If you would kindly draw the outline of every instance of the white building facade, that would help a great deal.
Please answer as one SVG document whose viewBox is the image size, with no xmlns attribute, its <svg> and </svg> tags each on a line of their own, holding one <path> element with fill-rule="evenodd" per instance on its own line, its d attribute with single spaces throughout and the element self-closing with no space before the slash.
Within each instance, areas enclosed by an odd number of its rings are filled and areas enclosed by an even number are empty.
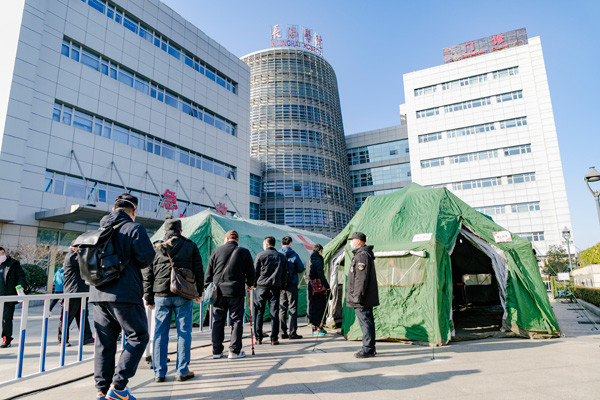
<svg viewBox="0 0 600 400">
<path fill-rule="evenodd" d="M 166 215 L 187 216 L 207 208 L 248 218 L 250 201 L 249 114 L 249 68 L 234 55 L 158 0 L 50 0 L 46 1 L 18 0 L 12 3 L 23 17 L 2 28 L 6 38 L 14 38 L 14 42 L 4 43 L 14 67 L 0 76 L 1 99 L 0 108 L 0 246 L 11 248 L 23 244 L 49 244 L 66 245 L 81 232 L 95 227 L 100 218 L 112 208 L 114 198 L 125 191 L 139 197 L 138 220 L 151 230 L 160 225 Z"/>
<path fill-rule="evenodd" d="M 422 185 L 434 187 L 445 186 L 467 203 L 511 231 L 529 240 L 539 255 L 546 254 L 549 245 L 561 245 L 561 229 L 571 224 L 552 106 L 540 38 L 528 38 L 524 29 L 501 34 L 444 49 L 446 64 L 404 75 L 405 103 L 400 109 L 407 117 L 411 163 L 412 181 Z"/>
</svg>

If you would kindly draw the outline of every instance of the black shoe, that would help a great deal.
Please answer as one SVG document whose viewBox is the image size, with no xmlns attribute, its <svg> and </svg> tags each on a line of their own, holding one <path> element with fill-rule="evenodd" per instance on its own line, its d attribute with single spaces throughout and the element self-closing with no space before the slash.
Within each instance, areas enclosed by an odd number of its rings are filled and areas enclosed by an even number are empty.
<svg viewBox="0 0 600 400">
<path fill-rule="evenodd" d="M 188 380 L 194 377 L 195 375 L 193 371 L 189 371 L 187 374 L 183 375 L 178 375 L 176 378 L 176 380 L 181 382 L 184 381 Z"/>
<path fill-rule="evenodd" d="M 165 377 L 163 376 L 161 377 L 155 377 L 154 380 L 155 383 L 161 383 L 165 381 Z"/>
<path fill-rule="evenodd" d="M 65 345 L 65 347 L 71 347 L 71 344 L 68 342 L 66 342 Z"/>
<path fill-rule="evenodd" d="M 299 335 L 295 333 L 291 334 L 290 333 L 289 338 L 290 340 L 297 339 L 301 339 L 304 337 L 301 335 Z"/>
<path fill-rule="evenodd" d="M 93 344 L 94 344 L 94 338 L 87 338 L 89 339 L 85 339 L 83 343 L 84 345 Z"/>
<path fill-rule="evenodd" d="M 282 339 L 288 339 L 289 337 L 290 336 L 286 333 L 283 333 L 282 335 Z"/>
<path fill-rule="evenodd" d="M 262 345 L 262 339 L 256 339 L 256 344 L 261 345 Z"/>
<path fill-rule="evenodd" d="M 271 341 L 271 345 L 279 345 L 280 342 L 277 340 L 273 340 L 275 341 Z"/>
<path fill-rule="evenodd" d="M 354 354 L 354 357 L 357 358 L 370 358 L 375 357 L 376 353 L 375 351 L 373 352 L 365 352 L 362 350 L 360 350 Z"/>
<path fill-rule="evenodd" d="M 11 340 L 9 339 L 5 336 L 3 336 L 3 340 L 1 345 L 0 343 L 0 348 L 6 348 L 11 347 Z"/>
</svg>

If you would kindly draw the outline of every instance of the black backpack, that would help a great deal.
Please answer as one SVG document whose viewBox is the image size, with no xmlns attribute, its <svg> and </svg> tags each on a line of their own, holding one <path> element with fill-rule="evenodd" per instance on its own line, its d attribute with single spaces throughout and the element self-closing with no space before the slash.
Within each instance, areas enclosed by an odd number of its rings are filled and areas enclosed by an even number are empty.
<svg viewBox="0 0 600 400">
<path fill-rule="evenodd" d="M 127 262 L 123 263 L 116 251 L 112 238 L 115 231 L 128 221 L 124 221 L 115 225 L 83 233 L 72 242 L 71 247 L 76 254 L 81 276 L 88 285 L 95 286 L 101 286 L 119 278 Z"/>
</svg>

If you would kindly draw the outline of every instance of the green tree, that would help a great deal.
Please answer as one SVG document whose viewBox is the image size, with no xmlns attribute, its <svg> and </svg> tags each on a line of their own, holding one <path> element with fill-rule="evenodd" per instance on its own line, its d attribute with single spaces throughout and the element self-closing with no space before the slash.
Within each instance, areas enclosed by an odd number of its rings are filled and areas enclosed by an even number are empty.
<svg viewBox="0 0 600 400">
<path fill-rule="evenodd" d="M 25 293 L 30 293 L 37 290 L 42 287 L 46 286 L 47 280 L 47 276 L 45 272 L 42 268 L 37 265 L 33 264 L 23 264 L 22 266 L 25 273 L 26 279 L 26 284 L 24 288 Z"/>
<path fill-rule="evenodd" d="M 556 276 L 560 272 L 568 272 L 568 258 L 566 250 L 561 246 L 555 245 L 551 245 L 546 255 L 544 270 L 545 273 L 552 276 Z"/>
</svg>

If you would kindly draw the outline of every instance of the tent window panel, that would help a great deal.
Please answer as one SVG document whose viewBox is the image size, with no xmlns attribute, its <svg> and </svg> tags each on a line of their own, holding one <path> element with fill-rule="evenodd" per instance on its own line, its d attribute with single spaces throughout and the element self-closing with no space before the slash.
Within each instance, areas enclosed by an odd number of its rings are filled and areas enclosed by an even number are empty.
<svg viewBox="0 0 600 400">
<path fill-rule="evenodd" d="M 467 274 L 463 275 L 463 282 L 466 286 L 483 285 L 492 285 L 492 275 L 490 274 Z"/>
<path fill-rule="evenodd" d="M 425 272 L 426 258 L 410 255 L 405 256 L 381 257 L 375 257 L 375 264 L 379 286 L 398 287 L 407 287 L 420 285 L 425 283 Z"/>
</svg>

